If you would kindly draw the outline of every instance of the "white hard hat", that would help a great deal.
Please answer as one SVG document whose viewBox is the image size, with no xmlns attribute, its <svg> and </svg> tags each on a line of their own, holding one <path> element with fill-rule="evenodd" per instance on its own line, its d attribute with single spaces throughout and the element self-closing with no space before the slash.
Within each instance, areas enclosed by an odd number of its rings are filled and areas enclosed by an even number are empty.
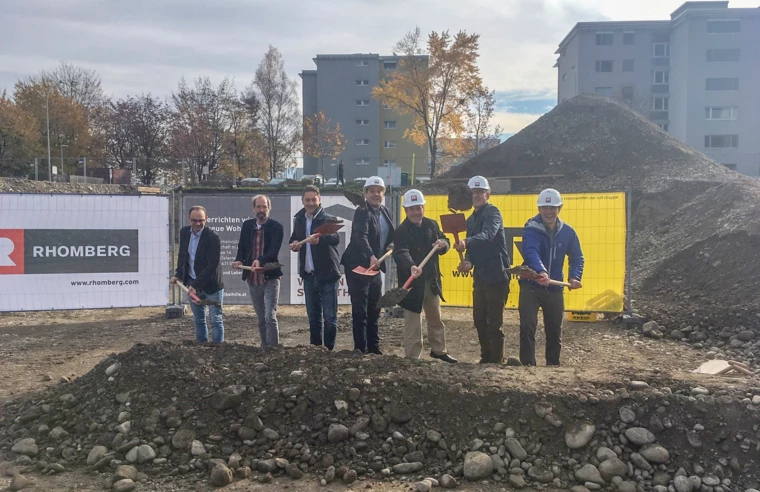
<svg viewBox="0 0 760 492">
<path fill-rule="evenodd" d="M 409 189 L 403 196 L 403 207 L 405 208 L 420 205 L 424 205 L 426 202 L 423 194 L 419 190 L 413 189 Z"/>
<path fill-rule="evenodd" d="M 539 196 L 537 203 L 538 206 L 551 206 L 558 207 L 562 205 L 562 199 L 560 193 L 554 189 L 550 188 L 542 191 Z"/>
<path fill-rule="evenodd" d="M 385 185 L 383 180 L 381 177 L 377 176 L 373 176 L 369 178 L 368 178 L 365 183 L 363 188 L 366 190 L 368 187 L 373 186 L 379 186 L 385 189 Z"/>
<path fill-rule="evenodd" d="M 479 176 L 473 176 L 468 182 L 468 187 L 471 189 L 478 189 L 491 190 L 488 182 L 485 177 Z"/>
</svg>

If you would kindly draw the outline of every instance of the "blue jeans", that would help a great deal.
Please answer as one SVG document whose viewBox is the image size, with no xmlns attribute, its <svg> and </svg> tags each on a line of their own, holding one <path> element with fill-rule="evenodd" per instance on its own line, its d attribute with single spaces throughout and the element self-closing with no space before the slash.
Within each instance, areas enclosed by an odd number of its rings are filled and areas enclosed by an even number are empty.
<svg viewBox="0 0 760 492">
<path fill-rule="evenodd" d="M 323 344 L 323 333 L 324 335 L 324 344 L 329 350 L 333 350 L 335 344 L 337 332 L 337 314 L 338 298 L 337 291 L 338 281 L 321 282 L 315 275 L 306 273 L 303 279 L 306 309 L 309 320 L 310 332 L 310 344 L 319 346 Z M 324 315 L 324 333 L 323 330 L 323 313 Z"/>
<path fill-rule="evenodd" d="M 222 343 L 224 339 L 223 313 L 222 310 L 224 294 L 224 288 L 212 294 L 206 295 L 199 292 L 198 296 L 202 299 L 220 301 L 220 306 L 209 305 L 209 316 L 213 331 L 212 341 L 216 343 Z M 203 343 L 208 342 L 208 331 L 206 319 L 206 306 L 197 304 L 190 302 L 191 309 L 193 313 L 195 328 L 196 340 Z"/>
<path fill-rule="evenodd" d="M 261 347 L 269 347 L 279 345 L 279 335 L 277 315 L 277 310 L 280 286 L 280 278 L 267 279 L 264 285 L 257 285 L 249 284 L 249 290 L 253 305 L 257 318 L 258 326 L 261 342 Z"/>
</svg>

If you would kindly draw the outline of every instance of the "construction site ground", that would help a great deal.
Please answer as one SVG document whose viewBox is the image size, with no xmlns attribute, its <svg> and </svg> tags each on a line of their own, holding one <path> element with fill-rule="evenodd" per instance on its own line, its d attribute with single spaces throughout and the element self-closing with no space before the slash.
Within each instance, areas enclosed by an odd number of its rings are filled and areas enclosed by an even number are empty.
<svg viewBox="0 0 760 492">
<path fill-rule="evenodd" d="M 578 391 L 579 387 L 625 387 L 630 381 L 659 379 L 684 382 L 687 386 L 726 385 L 726 378 L 696 375 L 689 372 L 706 360 L 704 353 L 691 345 L 673 341 L 644 338 L 638 332 L 607 321 L 592 323 L 566 323 L 563 335 L 562 368 L 543 368 L 543 354 L 538 352 L 539 368 L 478 366 L 479 347 L 469 308 L 443 308 L 449 352 L 461 362 L 454 370 L 466 373 L 488 386 L 499 385 L 540 396 L 544 392 L 558 393 Z M 188 311 L 182 319 L 165 319 L 163 308 L 11 313 L 0 314 L 0 402 L 45 390 L 47 386 L 65 384 L 60 378 L 72 380 L 85 374 L 109 354 L 127 351 L 136 343 L 164 341 L 180 343 L 193 339 L 193 323 Z M 255 316 L 249 306 L 225 306 L 225 343 L 259 345 Z M 57 476 L 33 476 L 35 490 L 102 490 L 102 479 L 84 470 L 71 470 Z M 309 334 L 303 306 L 282 306 L 279 313 L 281 343 L 287 346 L 308 344 Z M 403 320 L 384 317 L 381 322 L 383 356 L 387 365 L 391 369 L 397 357 L 403 357 L 402 340 Z M 275 483 L 264 485 L 245 480 L 234 483 L 226 490 L 316 490 L 320 488 L 317 476 L 295 481 L 278 476 Z M 505 311 L 506 355 L 518 356 L 519 324 L 516 311 Z M 350 310 L 343 307 L 340 312 L 339 330 L 336 351 L 352 349 Z M 352 485 L 353 489 L 408 490 L 411 484 L 400 482 L 359 481 Z M 207 483 L 187 484 L 187 478 L 176 477 L 176 485 L 169 477 L 165 490 L 211 490 Z M 504 484 L 482 482 L 459 485 L 462 490 L 503 490 Z M 544 337 L 540 326 L 537 346 L 543 348 Z M 10 482 L 5 476 L 0 483 L 0 490 Z M 730 379 L 729 383 L 741 386 L 743 381 Z M 0 467 L 9 468 L 11 464 L 0 461 Z M 349 487 L 335 483 L 330 489 Z M 427 344 L 422 357 L 429 358 Z M 445 379 L 449 373 L 443 370 L 440 377 Z"/>
</svg>

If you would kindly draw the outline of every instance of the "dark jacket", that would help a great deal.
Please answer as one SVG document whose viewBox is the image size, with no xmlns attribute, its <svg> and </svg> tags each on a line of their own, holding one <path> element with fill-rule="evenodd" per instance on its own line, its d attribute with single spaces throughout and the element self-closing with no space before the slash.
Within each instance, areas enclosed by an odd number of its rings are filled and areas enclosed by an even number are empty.
<svg viewBox="0 0 760 492">
<path fill-rule="evenodd" d="M 340 279 L 339 255 L 337 248 L 340 238 L 338 233 L 320 236 L 318 245 L 311 245 L 311 252 L 314 265 L 314 274 L 320 282 L 334 282 Z M 288 243 L 306 239 L 309 235 L 306 230 L 307 219 L 305 209 L 301 209 L 294 217 L 293 231 Z M 326 220 L 335 218 L 328 215 L 320 205 L 314 216 L 311 231 L 324 224 Z M 307 244 L 303 244 L 298 252 L 299 262 L 299 274 L 303 279 L 305 275 L 306 255 Z"/>
<path fill-rule="evenodd" d="M 473 213 L 467 220 L 466 254 L 465 259 L 473 263 L 474 271 L 474 284 L 495 284 L 509 279 L 510 275 L 503 270 L 511 266 L 510 256 L 507 249 L 501 213 L 497 207 L 489 203 Z"/>
<path fill-rule="evenodd" d="M 441 231 L 436 221 L 424 217 L 419 227 L 407 219 L 399 225 L 394 234 L 394 249 L 393 256 L 397 266 L 398 286 L 402 286 L 411 275 L 411 267 L 419 265 L 431 250 L 434 243 L 440 239 L 445 241 L 447 245 L 446 249 L 431 257 L 424 267 L 422 275 L 411 283 L 411 290 L 399 304 L 403 308 L 416 313 L 421 313 L 424 299 L 425 283 L 430 280 L 433 293 L 439 296 L 445 301 L 442 295 L 441 275 L 439 264 L 439 256 L 444 254 L 449 250 L 450 244 L 448 239 Z"/>
<path fill-rule="evenodd" d="M 393 244 L 394 227 L 389 211 L 384 205 L 380 206 L 381 213 L 388 219 L 390 226 L 386 244 L 380 245 L 381 238 L 379 222 L 375 214 L 369 211 L 367 206 L 356 208 L 353 219 L 351 237 L 340 263 L 345 266 L 346 271 L 352 270 L 357 266 L 362 266 L 366 268 L 370 267 L 370 259 L 373 255 L 379 259 Z M 385 261 L 380 267 L 381 271 L 386 272 Z"/>
<path fill-rule="evenodd" d="M 527 221 L 523 232 L 522 247 L 523 263 L 538 273 L 547 272 L 551 279 L 563 281 L 563 271 L 565 255 L 569 258 L 569 278 L 580 281 L 583 273 L 584 263 L 584 258 L 577 234 L 572 227 L 558 219 L 557 229 L 553 236 L 546 229 L 539 214 Z M 545 288 L 552 291 L 559 292 L 563 291 L 563 286 L 550 285 Z M 543 288 L 536 282 L 521 279 L 519 284 L 529 284 Z"/>
<path fill-rule="evenodd" d="M 180 231 L 180 239 L 177 268 L 175 274 L 186 286 L 194 288 L 197 292 L 210 295 L 224 288 L 220 263 L 221 241 L 217 233 L 207 227 L 202 230 L 195 256 L 194 269 L 196 276 L 195 280 L 191 279 L 189 275 L 190 268 L 188 251 L 192 226 L 185 226 Z"/>
<path fill-rule="evenodd" d="M 253 261 L 258 259 L 261 267 L 266 263 L 275 262 L 279 262 L 278 255 L 282 244 L 284 232 L 281 224 L 269 218 L 262 227 L 264 234 L 264 247 L 263 254 L 257 258 L 251 258 L 252 250 L 254 243 L 254 235 L 258 233 L 256 225 L 256 219 L 250 219 L 245 221 L 242 227 L 235 261 L 239 261 L 247 266 L 251 266 Z M 278 268 L 273 270 L 265 271 L 263 276 L 267 279 L 272 279 L 282 277 L 282 269 Z M 243 270 L 242 278 L 245 282 L 250 274 L 250 270 Z"/>
</svg>

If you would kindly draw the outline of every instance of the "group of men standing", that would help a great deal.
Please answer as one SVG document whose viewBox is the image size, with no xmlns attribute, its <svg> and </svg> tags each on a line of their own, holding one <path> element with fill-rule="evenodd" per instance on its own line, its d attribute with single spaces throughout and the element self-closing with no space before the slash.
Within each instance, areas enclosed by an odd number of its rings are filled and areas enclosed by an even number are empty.
<svg viewBox="0 0 760 492">
<path fill-rule="evenodd" d="M 431 357 L 450 363 L 458 362 L 447 351 L 444 325 L 441 320 L 440 301 L 444 300 L 439 257 L 449 251 L 451 244 L 434 220 L 425 216 L 425 198 L 419 190 L 408 190 L 403 197 L 406 219 L 395 230 L 390 212 L 384 205 L 385 185 L 381 177 L 373 176 L 364 185 L 365 205 L 357 207 L 353 217 L 350 241 L 341 258 L 338 251 L 340 235 L 313 233 L 320 225 L 337 220 L 323 210 L 319 189 L 311 185 L 305 187 L 302 194 L 303 207 L 295 216 L 288 248 L 299 255 L 298 271 L 303 283 L 311 344 L 334 349 L 337 334 L 338 285 L 343 264 L 352 307 L 352 326 L 354 350 L 367 354 L 381 355 L 379 325 L 382 284 L 380 275 L 363 275 L 353 271 L 357 268 L 386 272 L 385 258 L 392 254 L 397 267 L 399 287 L 414 276 L 409 292 L 400 303 L 405 321 L 403 348 L 406 357 L 420 358 L 423 346 L 421 319 L 425 312 Z M 537 204 L 539 213 L 525 223 L 521 251 L 525 265 L 539 275 L 535 280 L 520 279 L 520 339 L 519 360 L 522 365 L 535 365 L 535 338 L 538 310 L 542 308 L 546 335 L 546 365 L 560 365 L 561 329 L 564 310 L 563 287 L 549 281 L 562 281 L 565 256 L 569 259 L 569 289 L 580 289 L 584 260 L 576 231 L 558 218 L 563 204 L 561 196 L 554 188 L 540 192 Z M 468 181 L 474 211 L 467 220 L 467 235 L 452 246 L 464 257 L 457 268 L 461 272 L 473 271 L 473 319 L 480 345 L 480 363 L 501 363 L 504 358 L 503 312 L 510 290 L 510 259 L 500 210 L 489 202 L 491 189 L 486 178 L 476 175 Z M 257 318 L 262 347 L 279 345 L 277 306 L 282 270 L 276 265 L 284 234 L 282 225 L 269 217 L 272 202 L 263 194 L 251 199 L 255 217 L 243 223 L 234 268 L 243 269 L 242 280 L 248 283 L 252 302 Z M 224 288 L 219 265 L 220 243 L 218 235 L 205 226 L 207 216 L 204 207 L 194 206 L 189 211 L 190 225 L 181 230 L 178 267 L 172 282 L 181 281 L 189 285 L 189 294 L 219 303 L 209 307 L 213 342 L 222 343 L 224 336 L 222 309 Z M 208 342 L 205 306 L 191 302 L 195 322 L 196 340 Z"/>
</svg>

